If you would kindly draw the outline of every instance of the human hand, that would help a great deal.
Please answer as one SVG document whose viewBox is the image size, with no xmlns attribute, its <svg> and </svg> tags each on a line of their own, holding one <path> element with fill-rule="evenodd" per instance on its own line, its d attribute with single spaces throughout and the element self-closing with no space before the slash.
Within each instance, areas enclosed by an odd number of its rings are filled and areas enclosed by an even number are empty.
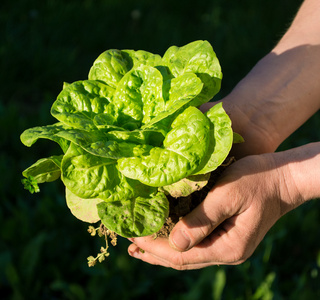
<svg viewBox="0 0 320 300">
<path fill-rule="evenodd" d="M 237 264 L 244 262 L 251 255 L 273 224 L 284 214 L 295 207 L 295 200 L 299 198 L 299 194 L 292 182 L 288 168 L 280 160 L 274 159 L 274 154 L 265 154 L 246 157 L 229 166 L 217 184 L 209 193 L 205 200 L 193 211 L 177 223 L 170 235 L 169 239 L 161 238 L 145 237 L 130 239 L 133 243 L 129 247 L 128 251 L 130 255 L 149 263 L 181 270 L 201 268 L 212 265 Z"/>
</svg>

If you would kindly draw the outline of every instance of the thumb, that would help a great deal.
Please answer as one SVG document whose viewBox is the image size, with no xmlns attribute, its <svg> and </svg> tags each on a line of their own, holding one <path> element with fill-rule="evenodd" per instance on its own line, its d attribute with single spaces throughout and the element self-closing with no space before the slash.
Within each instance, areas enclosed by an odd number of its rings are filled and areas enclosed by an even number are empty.
<svg viewBox="0 0 320 300">
<path fill-rule="evenodd" d="M 181 252 L 186 251 L 190 249 L 199 243 L 205 238 L 220 224 L 226 219 L 234 214 L 233 209 L 231 209 L 226 200 L 220 197 L 212 190 L 204 201 L 191 212 L 180 220 L 173 229 L 169 237 L 170 246 L 174 249 Z"/>
</svg>

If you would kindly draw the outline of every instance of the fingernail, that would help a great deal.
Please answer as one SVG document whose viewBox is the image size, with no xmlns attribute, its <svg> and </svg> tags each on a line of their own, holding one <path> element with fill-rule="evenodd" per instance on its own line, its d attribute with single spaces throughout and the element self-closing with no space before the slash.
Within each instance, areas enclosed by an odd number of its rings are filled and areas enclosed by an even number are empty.
<svg viewBox="0 0 320 300">
<path fill-rule="evenodd" d="M 131 252 L 130 250 L 129 255 L 131 256 L 138 259 L 141 259 L 141 253 L 138 249 L 138 251 L 133 251 Z"/>
<path fill-rule="evenodd" d="M 173 232 L 172 236 L 170 236 L 170 241 L 175 249 L 181 251 L 185 251 L 189 249 L 191 242 L 190 238 L 189 237 L 185 232 L 184 230 L 178 230 Z"/>
</svg>

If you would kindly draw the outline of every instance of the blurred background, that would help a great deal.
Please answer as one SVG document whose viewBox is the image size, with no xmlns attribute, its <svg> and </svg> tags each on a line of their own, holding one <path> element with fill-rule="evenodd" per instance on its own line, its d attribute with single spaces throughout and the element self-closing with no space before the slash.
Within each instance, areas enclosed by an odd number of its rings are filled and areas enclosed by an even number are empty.
<svg viewBox="0 0 320 300">
<path fill-rule="evenodd" d="M 266 1 L 236 0 L 186 0 L 182 1 L 162 0 L 154 1 L 104 0 L 2 0 L 0 11 L 0 122 L 1 129 L 0 148 L 0 294 L 2 299 L 18 300 L 23 299 L 139 299 L 149 297 L 153 299 L 215 300 L 222 299 L 320 299 L 320 201 L 312 201 L 283 217 L 271 230 L 250 259 L 239 266 L 218 266 L 194 271 L 182 272 L 148 265 L 127 256 L 128 241 L 119 237 L 118 246 L 110 248 L 111 255 L 108 260 L 92 268 L 87 267 L 87 256 L 96 254 L 103 243 L 102 239 L 91 237 L 87 232 L 87 226 L 72 216 L 65 203 L 63 186 L 61 182 L 48 183 L 40 186 L 42 192 L 32 195 L 22 188 L 21 171 L 40 158 L 60 153 L 55 144 L 47 140 L 41 140 L 30 149 L 22 145 L 18 136 L 27 128 L 56 122 L 50 115 L 50 108 L 61 89 L 64 81 L 69 82 L 86 79 L 90 67 L 98 55 L 108 49 L 141 49 L 162 55 L 170 45 L 181 46 L 198 39 L 208 40 L 213 46 L 221 64 L 224 76 L 221 92 L 215 99 L 223 97 L 277 42 L 288 27 L 302 0 L 270 0 Z M 319 112 L 280 146 L 281 150 L 320 140 L 320 117 Z"/>
</svg>

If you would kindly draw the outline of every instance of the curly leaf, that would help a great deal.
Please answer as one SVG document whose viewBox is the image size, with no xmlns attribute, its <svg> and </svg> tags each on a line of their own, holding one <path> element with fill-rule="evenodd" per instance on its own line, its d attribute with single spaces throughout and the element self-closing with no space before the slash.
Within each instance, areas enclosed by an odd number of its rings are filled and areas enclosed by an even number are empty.
<svg viewBox="0 0 320 300">
<path fill-rule="evenodd" d="M 27 146 L 29 147 L 33 145 L 38 139 L 42 138 L 51 140 L 58 143 L 62 149 L 64 153 L 66 152 L 68 148 L 70 143 L 66 139 L 62 138 L 57 135 L 60 131 L 62 131 L 66 130 L 66 126 L 62 123 L 57 123 L 52 125 L 42 126 L 30 128 L 26 130 L 21 134 L 20 138 L 22 143 Z"/>
<path fill-rule="evenodd" d="M 161 62 L 161 56 L 156 54 L 151 53 L 147 51 L 141 50 L 133 51 L 135 50 L 122 50 L 122 52 L 127 53 L 130 57 L 132 59 L 133 67 L 136 68 L 137 68 L 144 65 L 155 67 L 153 66 L 158 66 Z"/>
<path fill-rule="evenodd" d="M 90 70 L 89 75 L 89 80 L 95 80 L 102 81 L 112 87 L 116 88 L 123 76 L 127 73 L 134 67 L 138 67 L 142 65 L 148 65 L 153 66 L 157 65 L 160 60 L 161 62 L 161 57 L 146 51 L 141 50 L 137 51 L 129 50 L 122 50 L 112 49 L 104 52 L 96 59 L 93 65 Z"/>
<path fill-rule="evenodd" d="M 212 47 L 207 41 L 196 41 L 181 47 L 171 46 L 164 55 L 162 60 L 165 65 L 169 67 L 170 70 L 175 77 L 188 72 L 195 73 L 201 80 L 204 84 L 204 87 L 201 93 L 193 103 L 194 106 L 198 106 L 210 100 L 220 89 L 222 76 L 220 64 Z"/>
<path fill-rule="evenodd" d="M 106 199 L 111 195 L 117 185 L 119 185 L 121 181 L 121 176 L 116 167 L 116 160 L 92 155 L 81 148 L 72 143 L 66 154 L 63 158 L 61 166 L 62 174 L 62 180 L 67 188 L 73 193 L 82 198 L 96 198 L 100 197 Z"/>
<path fill-rule="evenodd" d="M 115 49 L 111 49 L 106 51 L 99 55 L 99 56 L 94 62 L 91 68 L 88 76 L 89 80 L 98 80 L 104 82 L 110 86 L 115 88 L 118 84 L 122 77 L 132 68 L 133 64 L 132 60 L 128 54 L 120 50 Z"/>
<path fill-rule="evenodd" d="M 164 97 L 166 100 L 166 111 L 178 101 L 194 99 L 201 91 L 203 87 L 203 84 L 199 78 L 193 73 L 186 73 L 170 80 L 164 82 Z"/>
<path fill-rule="evenodd" d="M 130 122 L 133 122 L 141 126 L 141 124 L 149 122 L 151 118 L 152 118 L 164 109 L 164 101 L 162 97 L 162 75 L 157 69 L 149 66 L 142 66 L 137 69 L 134 69 L 123 76 L 123 77 L 119 83 L 115 92 L 112 103 L 116 108 L 116 117 L 118 125 L 123 125 Z"/>
<path fill-rule="evenodd" d="M 127 178 L 117 169 L 117 160 L 93 155 L 84 150 L 80 147 L 72 143 L 69 149 L 63 158 L 61 165 L 62 175 L 62 180 L 67 188 L 73 193 L 83 199 L 99 198 L 103 200 L 110 200 L 114 201 L 119 199 L 119 197 L 133 197 L 137 195 L 149 194 L 157 189 L 142 184 L 138 181 Z"/>
<path fill-rule="evenodd" d="M 118 130 L 110 131 L 105 134 L 107 138 L 114 141 L 121 142 L 125 141 L 138 144 L 143 144 L 156 146 L 160 146 L 162 143 L 165 137 L 165 132 L 162 131 L 158 129 L 154 129 L 150 128 L 151 129 L 140 130 L 136 130 L 130 131 L 126 130 L 116 131 Z"/>
<path fill-rule="evenodd" d="M 179 112 L 184 109 L 190 104 L 193 99 L 201 92 L 203 85 L 200 79 L 194 74 L 190 73 L 186 73 L 176 78 L 171 79 L 164 82 L 163 89 L 163 95 L 166 102 L 165 105 L 165 109 L 157 114 L 157 115 L 141 128 L 146 129 L 155 126 L 165 127 L 169 128 L 173 120 Z"/>
<path fill-rule="evenodd" d="M 163 148 L 155 147 L 150 151 L 150 155 L 146 156 L 129 158 L 123 158 L 118 160 L 118 169 L 127 177 L 138 180 L 147 185 L 158 187 L 171 184 L 191 174 L 198 166 L 207 152 L 209 141 L 209 121 L 197 108 L 189 107 L 175 119 L 172 124 L 172 128 L 167 135 L 164 141 Z"/>
<path fill-rule="evenodd" d="M 107 108 L 114 90 L 114 89 L 104 84 L 97 81 L 87 80 L 75 82 L 66 86 L 58 96 L 51 109 L 51 113 L 56 119 L 69 126 L 87 130 L 89 130 L 95 127 L 93 120 L 99 114 L 108 112 Z"/>
<path fill-rule="evenodd" d="M 233 141 L 233 132 L 231 126 L 231 120 L 222 107 L 222 103 L 218 103 L 209 110 L 205 115 L 210 121 L 210 139 L 209 150 L 206 157 L 203 162 L 199 167 L 198 171 L 196 171 L 196 174 L 203 174 L 211 172 L 221 165 L 228 155 L 231 149 Z"/>
<path fill-rule="evenodd" d="M 31 166 L 25 170 L 22 173 L 24 177 L 32 177 L 37 183 L 50 182 L 54 181 L 60 178 L 61 172 L 61 161 L 63 156 L 62 155 L 60 156 L 52 156 L 48 158 L 44 158 L 39 160 Z"/>
<path fill-rule="evenodd" d="M 116 140 L 112 134 L 106 134 L 98 130 L 86 131 L 78 129 L 68 129 L 70 130 L 65 130 L 58 133 L 59 136 L 79 146 L 91 154 L 105 158 L 116 159 L 124 157 L 128 157 L 144 155 L 149 152 L 152 146 L 147 144 L 138 144 L 134 142 L 126 142 L 120 139 Z"/>
<path fill-rule="evenodd" d="M 102 202 L 97 205 L 99 217 L 104 225 L 109 229 L 124 237 L 133 237 L 150 235 L 158 231 L 164 224 L 169 212 L 169 204 L 167 198 L 162 192 L 157 192 L 159 193 L 146 197 L 139 196 L 132 198 L 122 198 L 117 201 L 109 202 Z"/>
</svg>

